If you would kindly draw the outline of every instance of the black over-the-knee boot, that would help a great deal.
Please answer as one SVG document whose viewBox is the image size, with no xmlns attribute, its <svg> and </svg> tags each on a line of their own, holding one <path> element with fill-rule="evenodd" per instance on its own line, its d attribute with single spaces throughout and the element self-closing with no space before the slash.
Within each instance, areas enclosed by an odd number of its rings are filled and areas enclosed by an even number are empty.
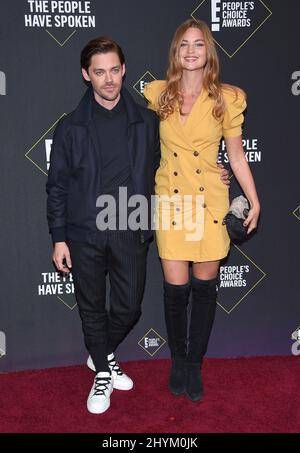
<svg viewBox="0 0 300 453">
<path fill-rule="evenodd" d="M 169 390 L 175 395 L 179 395 L 185 392 L 185 363 L 186 359 L 187 327 L 187 307 L 190 290 L 190 284 L 188 283 L 184 285 L 175 285 L 165 282 L 164 283 L 164 304 L 166 327 L 167 327 L 168 343 L 171 353 L 172 365 L 169 383 Z"/>
<path fill-rule="evenodd" d="M 186 395 L 193 401 L 199 401 L 203 395 L 203 388 L 201 372 L 201 367 L 203 358 L 207 350 L 210 335 L 215 317 L 217 293 L 218 289 L 218 277 L 211 280 L 200 280 L 192 275 L 192 303 L 191 316 L 189 330 L 189 339 L 186 371 Z"/>
</svg>

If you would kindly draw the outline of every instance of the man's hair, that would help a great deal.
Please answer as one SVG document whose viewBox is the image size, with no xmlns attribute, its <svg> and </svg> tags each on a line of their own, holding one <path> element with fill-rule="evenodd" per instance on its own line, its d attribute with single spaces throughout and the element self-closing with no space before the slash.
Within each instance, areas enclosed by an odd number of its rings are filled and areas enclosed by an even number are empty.
<svg viewBox="0 0 300 453">
<path fill-rule="evenodd" d="M 119 57 L 122 66 L 125 62 L 125 58 L 123 52 L 121 48 L 115 41 L 108 37 L 102 36 L 89 41 L 88 43 L 81 52 L 81 56 L 80 60 L 81 64 L 81 67 L 87 71 L 91 63 L 91 59 L 93 55 L 98 54 L 104 54 L 110 52 L 115 52 Z"/>
</svg>

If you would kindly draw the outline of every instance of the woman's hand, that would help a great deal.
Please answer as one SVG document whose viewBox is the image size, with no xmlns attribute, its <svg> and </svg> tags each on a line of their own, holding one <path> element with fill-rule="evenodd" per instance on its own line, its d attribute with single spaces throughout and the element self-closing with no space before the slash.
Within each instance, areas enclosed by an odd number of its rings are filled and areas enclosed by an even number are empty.
<svg viewBox="0 0 300 453">
<path fill-rule="evenodd" d="M 220 178 L 223 183 L 229 187 L 230 186 L 230 182 L 229 171 L 227 169 L 226 170 L 222 164 L 217 164 L 218 166 L 221 170 L 220 174 Z"/>
<path fill-rule="evenodd" d="M 243 225 L 247 228 L 247 234 L 250 234 L 250 232 L 257 228 L 258 219 L 260 214 L 260 206 L 259 204 L 255 204 L 257 205 L 253 205 L 250 209 L 247 218 L 244 222 Z"/>
<path fill-rule="evenodd" d="M 235 137 L 225 138 L 225 142 L 231 168 L 246 197 L 250 202 L 250 208 L 247 219 L 245 220 L 243 224 L 247 229 L 247 235 L 257 227 L 258 220 L 260 213 L 260 206 L 253 177 L 243 149 L 242 140 L 242 136 Z"/>
</svg>

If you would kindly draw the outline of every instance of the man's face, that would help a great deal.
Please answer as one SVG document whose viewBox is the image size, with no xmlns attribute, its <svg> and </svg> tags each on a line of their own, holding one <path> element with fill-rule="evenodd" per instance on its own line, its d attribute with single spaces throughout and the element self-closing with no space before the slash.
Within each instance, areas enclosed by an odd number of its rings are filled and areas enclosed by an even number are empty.
<svg viewBox="0 0 300 453">
<path fill-rule="evenodd" d="M 121 65 L 121 63 L 118 54 L 114 52 L 110 52 L 103 54 L 96 54 L 92 56 L 88 71 L 82 68 L 82 74 L 85 80 L 91 82 L 97 100 L 101 102 L 101 100 L 110 101 L 115 101 L 119 96 L 122 85 L 122 78 L 125 73 L 125 64 Z"/>
</svg>

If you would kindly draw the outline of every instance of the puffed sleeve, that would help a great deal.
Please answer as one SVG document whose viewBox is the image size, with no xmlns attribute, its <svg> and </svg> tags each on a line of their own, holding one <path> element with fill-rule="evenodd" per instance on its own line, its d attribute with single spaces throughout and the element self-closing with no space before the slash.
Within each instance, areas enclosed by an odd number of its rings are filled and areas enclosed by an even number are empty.
<svg viewBox="0 0 300 453">
<path fill-rule="evenodd" d="M 143 91 L 144 96 L 148 102 L 148 108 L 157 111 L 159 107 L 158 102 L 159 97 L 164 88 L 165 84 L 165 82 L 160 80 L 156 80 L 154 81 L 146 84 L 144 88 L 144 93 Z"/>
<path fill-rule="evenodd" d="M 227 89 L 223 92 L 225 103 L 225 112 L 223 120 L 223 137 L 236 137 L 242 135 L 242 126 L 244 119 L 243 111 L 245 110 L 246 106 L 246 96 L 244 92 L 236 87 L 232 87 L 234 88 Z"/>
</svg>

